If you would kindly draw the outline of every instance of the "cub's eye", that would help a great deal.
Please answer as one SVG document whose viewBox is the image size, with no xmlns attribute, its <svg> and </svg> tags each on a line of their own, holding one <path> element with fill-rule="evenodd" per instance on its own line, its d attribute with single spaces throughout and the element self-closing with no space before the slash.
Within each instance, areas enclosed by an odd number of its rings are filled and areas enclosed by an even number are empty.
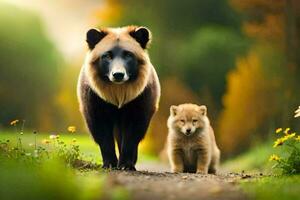
<svg viewBox="0 0 300 200">
<path fill-rule="evenodd" d="M 181 123 L 185 123 L 185 120 L 180 120 Z"/>
<path fill-rule="evenodd" d="M 106 60 L 111 60 L 112 58 L 112 53 L 111 52 L 107 52 L 101 56 L 101 59 Z"/>
<path fill-rule="evenodd" d="M 192 121 L 193 123 L 197 123 L 199 121 L 197 119 L 193 119 Z"/>
</svg>

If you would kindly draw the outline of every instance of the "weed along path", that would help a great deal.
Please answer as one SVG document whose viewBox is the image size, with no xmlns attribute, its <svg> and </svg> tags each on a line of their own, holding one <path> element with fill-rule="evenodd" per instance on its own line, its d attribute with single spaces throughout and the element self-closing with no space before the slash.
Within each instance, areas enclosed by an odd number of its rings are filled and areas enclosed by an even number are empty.
<svg viewBox="0 0 300 200">
<path fill-rule="evenodd" d="M 110 186 L 118 186 L 125 187 L 130 193 L 130 199 L 141 200 L 154 200 L 159 199 L 166 200 L 170 199 L 177 200 L 192 200 L 196 199 L 207 200 L 221 199 L 224 200 L 236 200 L 247 199 L 245 195 L 236 183 L 240 180 L 249 176 L 238 174 L 233 174 L 231 173 L 215 175 L 207 175 L 183 173 L 178 174 L 170 173 L 166 167 L 162 165 L 146 164 L 136 166 L 139 171 L 134 172 L 122 171 L 112 171 L 108 172 L 107 180 Z M 145 169 L 150 170 L 151 171 L 146 171 Z"/>
</svg>

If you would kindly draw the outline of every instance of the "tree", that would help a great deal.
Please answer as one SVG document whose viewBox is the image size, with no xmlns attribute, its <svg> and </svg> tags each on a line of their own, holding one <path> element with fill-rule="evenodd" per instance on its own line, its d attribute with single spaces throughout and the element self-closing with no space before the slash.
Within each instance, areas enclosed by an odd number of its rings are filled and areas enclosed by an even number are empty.
<svg viewBox="0 0 300 200">
<path fill-rule="evenodd" d="M 10 120 L 17 118 L 26 120 L 26 127 L 35 128 L 49 127 L 55 119 L 55 115 L 51 117 L 50 113 L 54 112 L 53 98 L 58 86 L 59 74 L 59 66 L 61 68 L 62 60 L 52 43 L 48 39 L 39 19 L 29 12 L 0 3 L 0 26 L 2 27 L 0 33 L 0 75 L 0 120 L 3 125 L 7 126 Z M 44 123 L 38 123 L 42 121 Z"/>
<path fill-rule="evenodd" d="M 219 120 L 218 135 L 220 139 L 221 147 L 225 155 L 243 150 L 250 146 L 253 142 L 257 142 L 268 135 L 268 133 L 274 129 L 274 123 L 278 122 L 278 117 L 282 112 L 286 98 L 284 91 L 284 80 L 285 76 L 280 64 L 277 66 L 264 62 L 259 53 L 266 50 L 263 46 L 260 50 L 257 48 L 249 53 L 246 57 L 238 59 L 236 64 L 237 68 L 228 75 L 228 79 L 227 92 L 223 99 L 224 107 Z M 277 55 L 276 62 L 281 63 L 280 59 Z M 272 73 L 268 68 L 273 67 Z M 281 71 L 281 77 L 277 76 Z"/>
</svg>

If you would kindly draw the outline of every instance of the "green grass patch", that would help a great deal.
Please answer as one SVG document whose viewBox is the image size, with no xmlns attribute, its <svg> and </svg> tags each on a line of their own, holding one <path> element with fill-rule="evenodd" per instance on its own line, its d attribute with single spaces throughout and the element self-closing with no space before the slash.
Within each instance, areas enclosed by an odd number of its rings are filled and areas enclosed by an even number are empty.
<svg viewBox="0 0 300 200">
<path fill-rule="evenodd" d="M 60 135 L 60 139 L 69 145 L 73 144 L 73 140 L 76 139 L 76 144 L 79 145 L 80 151 L 85 157 L 85 159 L 89 160 L 93 160 L 98 163 L 102 163 L 102 160 L 99 147 L 94 141 L 92 137 L 88 134 L 72 133 L 61 133 L 63 134 L 57 133 Z M 43 145 L 43 140 L 48 139 L 49 141 L 49 137 L 52 133 L 49 134 L 45 133 L 38 133 L 35 135 L 31 132 L 24 132 L 22 136 L 21 134 L 9 131 L 0 132 L 0 140 L 10 140 L 11 145 L 16 145 L 18 138 L 21 138 L 23 147 L 28 150 L 34 150 L 34 144 L 36 139 L 38 145 Z M 139 153 L 138 162 L 158 161 L 158 156 L 148 152 L 141 151 L 140 149 Z M 48 144 L 50 145 L 46 145 L 46 148 L 54 148 L 52 143 Z M 57 134 L 56 132 L 52 134 Z"/>
<path fill-rule="evenodd" d="M 241 181 L 240 184 L 243 190 L 251 199 L 260 200 L 272 199 L 273 200 L 284 200 L 299 199 L 300 191 L 300 175 L 293 175 L 287 176 L 283 175 L 277 176 L 271 175 L 273 176 L 259 177 L 260 178 L 249 179 L 249 181 Z M 282 147 L 273 148 L 274 141 L 271 140 L 263 144 L 261 144 L 249 149 L 248 151 L 232 159 L 225 161 L 223 165 L 224 169 L 229 171 L 240 172 L 243 170 L 247 173 L 255 173 L 262 172 L 265 174 L 281 174 L 280 170 L 273 168 L 274 164 L 274 161 L 269 161 L 270 155 L 279 153 L 282 149 Z"/>
<path fill-rule="evenodd" d="M 272 143 L 271 141 L 263 144 L 260 144 L 252 148 L 248 151 L 232 159 L 225 161 L 223 165 L 224 169 L 235 172 L 240 172 L 243 170 L 253 172 L 269 172 L 271 168 L 271 164 L 268 161 L 270 155 L 274 153 L 274 149 L 272 147 Z"/>
<path fill-rule="evenodd" d="M 0 133 L 0 199 L 9 199 L 13 200 L 24 199 L 30 199 L 34 200 L 45 199 L 73 199 L 78 200 L 111 199 L 125 200 L 130 199 L 130 194 L 125 188 L 119 185 L 112 184 L 110 180 L 111 177 L 100 168 L 99 164 L 94 164 L 95 156 L 101 163 L 100 153 L 98 147 L 89 136 L 84 135 L 72 134 L 49 137 L 49 134 L 43 134 L 23 133 Z M 82 156 L 88 154 L 88 157 Z"/>
<path fill-rule="evenodd" d="M 243 189 L 252 199 L 259 200 L 264 200 L 268 199 L 277 200 L 286 200 L 299 199 L 300 191 L 300 175 L 295 175 L 293 176 L 274 176 L 261 178 L 249 181 L 250 182 L 242 182 L 241 185 Z"/>
</svg>

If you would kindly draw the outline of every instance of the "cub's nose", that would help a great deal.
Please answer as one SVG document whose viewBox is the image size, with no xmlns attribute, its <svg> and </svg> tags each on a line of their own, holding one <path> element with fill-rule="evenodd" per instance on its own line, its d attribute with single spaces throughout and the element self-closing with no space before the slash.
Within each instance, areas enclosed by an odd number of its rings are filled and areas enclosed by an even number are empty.
<svg viewBox="0 0 300 200">
<path fill-rule="evenodd" d="M 191 133 L 191 129 L 189 128 L 187 129 L 186 130 L 187 133 Z"/>
<path fill-rule="evenodd" d="M 125 75 L 123 72 L 116 72 L 112 74 L 116 82 L 117 81 L 118 83 L 118 81 L 122 81 Z"/>
</svg>

